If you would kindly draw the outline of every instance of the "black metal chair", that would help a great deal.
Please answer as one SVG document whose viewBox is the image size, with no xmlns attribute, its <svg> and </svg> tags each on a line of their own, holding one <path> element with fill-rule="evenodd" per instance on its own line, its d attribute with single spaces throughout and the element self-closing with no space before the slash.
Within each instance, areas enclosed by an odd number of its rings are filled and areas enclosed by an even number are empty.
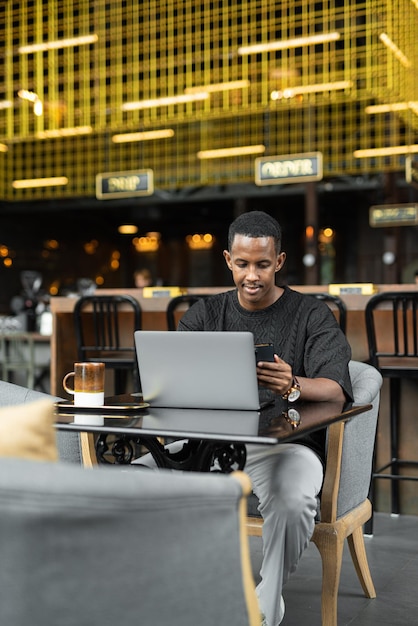
<svg viewBox="0 0 418 626">
<path fill-rule="evenodd" d="M 100 361 L 105 363 L 106 367 L 114 370 L 114 394 L 121 394 L 127 392 L 128 374 L 132 374 L 133 391 L 140 391 L 140 385 L 134 341 L 134 331 L 142 328 L 142 311 L 139 302 L 129 295 L 87 295 L 81 297 L 76 303 L 74 310 L 74 322 L 77 345 L 77 352 L 79 361 Z"/>
<path fill-rule="evenodd" d="M 399 458 L 400 453 L 399 438 L 401 386 L 402 379 L 418 379 L 418 334 L 417 319 L 418 291 L 401 291 L 397 292 L 385 292 L 375 295 L 368 301 L 365 311 L 365 318 L 369 352 L 369 362 L 380 371 L 383 377 L 389 379 L 390 409 L 390 461 L 379 467 L 374 467 L 371 490 L 373 493 L 373 482 L 377 479 L 391 480 L 391 513 L 396 514 L 400 513 L 399 481 L 404 480 L 418 481 L 418 475 L 405 474 L 400 472 L 401 468 L 418 466 L 418 459 L 410 460 Z"/>
<path fill-rule="evenodd" d="M 337 316 L 337 320 L 339 324 L 342 331 L 346 334 L 347 316 L 347 308 L 345 302 L 338 296 L 332 295 L 326 292 L 319 292 L 317 293 L 311 293 L 309 294 L 327 303 L 331 310 L 338 312 Z"/>
<path fill-rule="evenodd" d="M 185 309 L 189 308 L 200 299 L 203 298 L 208 297 L 208 294 L 182 294 L 184 295 L 177 296 L 171 299 L 167 305 L 166 314 L 167 327 L 169 331 L 175 331 L 177 328 L 176 317 L 176 313 L 181 308 Z"/>
</svg>

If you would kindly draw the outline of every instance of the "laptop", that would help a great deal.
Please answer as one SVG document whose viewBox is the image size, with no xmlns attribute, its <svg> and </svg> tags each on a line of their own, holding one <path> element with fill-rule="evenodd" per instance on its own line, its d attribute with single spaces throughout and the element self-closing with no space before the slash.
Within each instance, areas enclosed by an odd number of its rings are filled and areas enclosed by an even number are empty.
<svg viewBox="0 0 418 626">
<path fill-rule="evenodd" d="M 191 332 L 139 330 L 134 333 L 135 344 L 143 399 L 153 407 L 208 409 L 254 410 L 260 409 L 260 403 L 257 380 L 254 340 L 251 332 L 229 332 L 195 331 Z"/>
</svg>

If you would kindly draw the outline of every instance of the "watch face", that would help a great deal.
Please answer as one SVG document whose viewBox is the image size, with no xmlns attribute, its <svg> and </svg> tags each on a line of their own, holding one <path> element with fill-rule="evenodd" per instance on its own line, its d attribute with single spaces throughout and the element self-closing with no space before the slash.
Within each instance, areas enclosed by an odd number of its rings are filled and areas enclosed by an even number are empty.
<svg viewBox="0 0 418 626">
<path fill-rule="evenodd" d="M 287 411 L 284 411 L 283 414 L 285 418 L 291 425 L 293 429 L 295 429 L 299 427 L 301 419 L 299 413 L 296 409 L 292 408 L 288 408 Z"/>
<path fill-rule="evenodd" d="M 299 426 L 300 422 L 300 416 L 299 412 L 295 409 L 294 408 L 290 408 L 287 413 L 290 421 L 293 426 L 295 427 Z"/>
<path fill-rule="evenodd" d="M 289 402 L 295 402 L 300 396 L 300 390 L 297 388 L 293 388 L 290 393 L 287 399 L 288 399 Z"/>
</svg>

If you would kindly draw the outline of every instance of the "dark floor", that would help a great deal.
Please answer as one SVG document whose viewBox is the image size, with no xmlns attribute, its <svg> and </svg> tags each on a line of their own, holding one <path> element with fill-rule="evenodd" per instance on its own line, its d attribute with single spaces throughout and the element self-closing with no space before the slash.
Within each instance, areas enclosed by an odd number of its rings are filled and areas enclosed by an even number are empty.
<svg viewBox="0 0 418 626">
<path fill-rule="evenodd" d="M 367 599 L 364 595 L 353 566 L 347 545 L 345 545 L 338 601 L 338 626 L 418 626 L 418 516 L 403 516 L 393 517 L 389 514 L 376 513 L 374 519 L 374 536 L 366 536 L 365 541 L 369 564 L 377 595 L 376 599 Z M 286 612 L 281 626 L 321 626 L 321 560 L 315 544 L 311 543 L 304 555 L 297 569 L 283 590 Z M 257 583 L 261 559 L 261 537 L 250 537 L 250 544 L 254 575 Z"/>
</svg>

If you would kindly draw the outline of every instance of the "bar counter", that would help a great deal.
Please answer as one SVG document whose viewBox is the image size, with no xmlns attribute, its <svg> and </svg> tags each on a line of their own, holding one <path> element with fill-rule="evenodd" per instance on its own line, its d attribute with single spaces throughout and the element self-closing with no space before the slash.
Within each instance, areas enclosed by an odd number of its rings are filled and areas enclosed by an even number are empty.
<svg viewBox="0 0 418 626">
<path fill-rule="evenodd" d="M 51 393 L 55 395 L 62 395 L 62 379 L 65 373 L 71 370 L 74 363 L 77 359 L 75 337 L 73 323 L 73 310 L 77 298 L 71 297 L 52 297 L 51 302 L 51 310 L 53 318 L 53 331 L 51 339 Z M 371 295 L 345 294 L 340 296 L 347 306 L 347 337 L 352 348 L 353 359 L 363 361 L 368 360 L 368 351 L 364 315 L 365 306 Z M 166 310 L 170 297 L 166 296 L 161 296 L 149 298 L 143 297 L 141 289 L 100 289 L 95 292 L 104 295 L 111 294 L 129 294 L 139 301 L 142 309 L 142 328 L 149 330 L 167 330 L 166 319 Z M 213 294 L 232 289 L 232 286 L 216 287 L 188 288 L 186 293 L 200 293 Z M 376 285 L 378 292 L 418 289 L 417 285 L 386 285 Z M 322 285 L 304 286 L 297 285 L 292 288 L 303 293 L 327 292 L 327 287 Z"/>
</svg>

